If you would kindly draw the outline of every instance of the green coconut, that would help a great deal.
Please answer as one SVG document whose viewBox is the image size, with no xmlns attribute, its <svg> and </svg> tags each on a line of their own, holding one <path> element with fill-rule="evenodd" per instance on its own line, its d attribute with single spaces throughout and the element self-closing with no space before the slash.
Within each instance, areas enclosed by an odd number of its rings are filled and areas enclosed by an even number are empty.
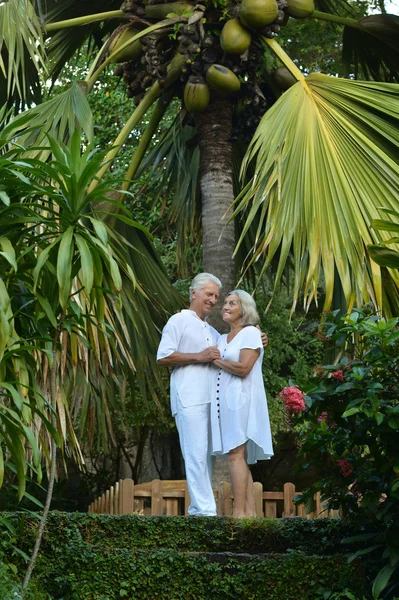
<svg viewBox="0 0 399 600">
<path fill-rule="evenodd" d="M 313 14 L 314 10 L 314 4 L 313 0 L 287 0 L 288 4 L 286 9 L 289 15 L 295 18 L 299 18 L 299 19 L 308 17 Z"/>
<path fill-rule="evenodd" d="M 251 43 L 251 35 L 242 25 L 238 19 L 231 19 L 225 23 L 220 36 L 220 44 L 222 49 L 228 54 L 234 54 L 241 55 L 248 49 Z"/>
<path fill-rule="evenodd" d="M 253 29 L 260 29 L 274 22 L 278 15 L 278 6 L 276 0 L 242 0 L 240 5 L 239 16 L 240 20 L 244 26 Z"/>
<path fill-rule="evenodd" d="M 241 86 L 239 79 L 230 69 L 222 65 L 216 64 L 212 64 L 207 71 L 206 76 L 207 82 L 212 89 L 221 94 L 228 95 L 238 92 Z"/>
<path fill-rule="evenodd" d="M 184 103 L 187 111 L 195 115 L 200 114 L 206 110 L 208 106 L 209 102 L 210 94 L 208 86 L 205 82 L 197 82 L 195 83 L 190 81 L 186 83 L 184 90 Z"/>
<path fill-rule="evenodd" d="M 114 60 L 119 63 L 130 61 L 137 59 L 143 49 L 139 41 L 136 41 L 131 44 L 122 50 L 116 56 Z M 115 37 L 110 44 L 109 49 L 109 54 L 113 53 L 123 46 L 127 42 L 131 39 L 138 34 L 138 30 L 131 27 L 128 27 Z"/>
<path fill-rule="evenodd" d="M 292 74 L 286 67 L 279 67 L 274 73 L 274 79 L 277 85 L 281 90 L 285 91 L 297 82 L 297 80 Z"/>
</svg>

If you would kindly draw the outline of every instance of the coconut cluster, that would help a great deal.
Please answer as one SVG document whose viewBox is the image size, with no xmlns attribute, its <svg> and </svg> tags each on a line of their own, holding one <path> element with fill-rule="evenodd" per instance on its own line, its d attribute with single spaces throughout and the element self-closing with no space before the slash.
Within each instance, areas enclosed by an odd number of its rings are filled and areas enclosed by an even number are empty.
<svg viewBox="0 0 399 600">
<path fill-rule="evenodd" d="M 193 4 L 151 0 L 143 4 L 141 0 L 125 0 L 122 10 L 134 16 L 133 23 L 119 27 L 113 34 L 107 51 L 116 53 L 115 60 L 120 63 L 114 71 L 115 75 L 122 76 L 128 97 L 133 98 L 135 103 L 139 104 L 146 90 L 157 81 L 162 88 L 164 84 L 168 64 L 177 51 L 184 59 L 181 75 L 183 101 L 188 113 L 195 116 L 205 111 L 213 94 L 229 97 L 235 105 L 234 120 L 234 135 L 250 139 L 262 116 L 273 101 L 273 94 L 266 83 L 258 84 L 257 70 L 262 56 L 262 48 L 258 41 L 260 36 L 271 37 L 276 36 L 291 16 L 301 19 L 308 16 L 314 11 L 313 0 L 234 0 L 234 4 L 229 4 L 223 14 L 227 11 L 230 18 L 221 23 L 221 11 L 215 10 L 214 0 L 206 0 L 204 17 L 192 22 L 185 22 L 171 30 L 163 29 L 130 44 L 127 50 L 117 53 L 117 49 L 138 32 L 148 26 L 148 22 L 157 22 L 172 13 L 184 15 L 184 10 L 192 10 Z M 283 91 L 295 82 L 289 72 L 281 74 L 281 67 L 276 74 L 274 82 Z"/>
</svg>

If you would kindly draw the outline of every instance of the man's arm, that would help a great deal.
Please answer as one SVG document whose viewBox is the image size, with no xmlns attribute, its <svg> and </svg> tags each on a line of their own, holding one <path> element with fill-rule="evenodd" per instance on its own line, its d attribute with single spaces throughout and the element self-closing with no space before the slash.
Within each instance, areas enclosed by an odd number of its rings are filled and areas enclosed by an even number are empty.
<svg viewBox="0 0 399 600">
<path fill-rule="evenodd" d="M 220 359 L 220 353 L 217 347 L 212 346 L 207 348 L 201 352 L 197 353 L 186 353 L 174 352 L 168 356 L 157 360 L 157 363 L 165 366 L 176 367 L 199 363 L 206 363 L 211 362 L 215 360 Z"/>
</svg>

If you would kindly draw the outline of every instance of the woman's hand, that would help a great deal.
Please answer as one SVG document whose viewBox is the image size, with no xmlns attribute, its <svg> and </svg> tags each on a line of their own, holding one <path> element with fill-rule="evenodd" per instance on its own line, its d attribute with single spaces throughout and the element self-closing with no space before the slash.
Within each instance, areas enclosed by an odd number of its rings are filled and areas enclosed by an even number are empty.
<svg viewBox="0 0 399 600">
<path fill-rule="evenodd" d="M 216 366 L 234 375 L 241 377 L 247 376 L 252 369 L 256 361 L 259 356 L 260 350 L 248 349 L 242 349 L 240 352 L 239 361 L 224 360 L 218 359 L 213 360 L 212 363 Z"/>
</svg>

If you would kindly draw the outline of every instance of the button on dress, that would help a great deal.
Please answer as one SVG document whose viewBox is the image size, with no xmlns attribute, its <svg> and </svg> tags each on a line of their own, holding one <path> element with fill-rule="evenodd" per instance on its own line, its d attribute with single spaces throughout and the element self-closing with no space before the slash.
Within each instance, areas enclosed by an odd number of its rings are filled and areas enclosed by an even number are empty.
<svg viewBox="0 0 399 600">
<path fill-rule="evenodd" d="M 223 360 L 239 361 L 240 351 L 244 349 L 260 349 L 260 354 L 249 374 L 245 377 L 236 376 L 216 367 L 212 377 L 212 393 L 211 416 L 213 454 L 225 454 L 248 441 L 247 448 L 248 457 L 247 462 L 251 464 L 261 460 L 269 459 L 273 454 L 272 442 L 266 395 L 263 382 L 262 371 L 263 350 L 260 331 L 256 327 L 248 326 L 242 329 L 228 344 L 226 335 L 221 335 L 218 341 L 218 347 Z"/>
</svg>

